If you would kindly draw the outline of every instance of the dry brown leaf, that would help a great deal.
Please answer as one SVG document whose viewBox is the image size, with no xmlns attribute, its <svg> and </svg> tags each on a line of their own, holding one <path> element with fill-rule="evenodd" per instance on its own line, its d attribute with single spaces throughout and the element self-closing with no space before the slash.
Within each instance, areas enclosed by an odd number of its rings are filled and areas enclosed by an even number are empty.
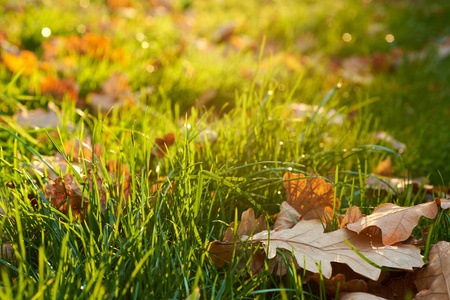
<svg viewBox="0 0 450 300">
<path fill-rule="evenodd" d="M 208 251 L 211 259 L 214 264 L 218 267 L 222 267 L 226 262 L 230 262 L 232 257 L 233 249 L 233 245 L 235 237 L 233 230 L 234 230 L 234 222 L 232 222 L 229 227 L 226 231 L 222 241 L 215 241 L 211 243 Z M 257 219 L 255 219 L 254 210 L 251 208 L 246 211 L 242 213 L 241 222 L 238 227 L 236 233 L 241 239 L 245 239 L 248 235 L 257 233 L 267 229 L 266 222 L 264 215 L 262 215 Z M 242 247 L 238 241 L 236 244 L 236 252 Z M 257 260 L 252 264 L 254 264 L 256 269 Z"/>
<path fill-rule="evenodd" d="M 300 220 L 301 216 L 297 211 L 296 209 L 292 207 L 289 203 L 285 201 L 281 204 L 281 208 L 280 213 L 279 213 L 274 225 L 274 230 L 278 230 L 291 228 Z"/>
<path fill-rule="evenodd" d="M 449 209 L 450 207 L 450 200 L 441 198 L 436 198 L 436 202 L 437 202 L 439 206 L 440 205 L 442 209 Z"/>
<path fill-rule="evenodd" d="M 376 168 L 375 174 L 379 176 L 382 176 L 391 177 L 393 173 L 392 164 L 391 158 L 388 156 L 387 158 L 380 162 Z"/>
<path fill-rule="evenodd" d="M 372 294 L 361 292 L 352 292 L 350 293 L 342 293 L 339 299 L 340 300 L 386 300 L 388 299 L 380 297 Z"/>
<path fill-rule="evenodd" d="M 348 208 L 344 217 L 341 223 L 340 222 L 340 227 L 341 229 L 345 227 L 348 224 L 353 223 L 357 221 L 362 218 L 363 215 L 362 214 L 358 206 L 353 206 L 349 208 Z"/>
<path fill-rule="evenodd" d="M 152 150 L 152 155 L 156 155 L 160 158 L 164 157 L 164 154 L 168 152 L 166 146 L 169 147 L 175 143 L 175 133 L 171 132 L 164 135 L 163 138 L 156 138 L 155 141 L 155 146 Z"/>
<path fill-rule="evenodd" d="M 41 156 L 41 160 L 36 157 L 33 157 L 32 165 L 29 169 L 44 178 L 46 174 L 49 179 L 54 180 L 61 174 L 66 174 L 69 167 L 66 161 L 63 157 L 59 156 Z M 73 163 L 72 166 L 75 171 L 79 174 L 83 173 L 81 169 L 77 163 Z M 43 160 L 54 169 L 56 173 L 53 172 L 42 160 Z"/>
<path fill-rule="evenodd" d="M 415 281 L 415 284 L 419 292 L 414 299 L 418 300 L 422 299 L 431 300 L 446 300 L 450 299 L 450 242 L 440 241 L 431 248 L 429 255 L 429 265 L 419 271 L 418 275 Z"/>
<path fill-rule="evenodd" d="M 76 217 L 77 217 L 81 220 L 82 219 L 81 210 L 86 208 L 88 204 L 88 197 L 84 196 L 82 190 L 78 185 L 75 179 L 72 174 L 68 174 L 63 177 L 57 177 L 55 181 L 51 184 L 46 185 L 45 192 L 45 198 L 51 201 L 51 204 L 60 211 L 67 216 L 69 215 L 69 203 Z"/>
<path fill-rule="evenodd" d="M 258 242 L 262 243 L 269 259 L 276 257 L 277 253 L 277 249 L 284 249 L 288 251 L 293 251 L 295 258 L 300 266 L 311 272 L 318 273 L 319 271 L 317 264 L 321 263 L 321 269 L 322 273 L 326 278 L 330 278 L 332 273 L 331 262 L 345 263 L 357 273 L 369 278 L 375 280 L 379 277 L 381 270 L 371 265 L 364 260 L 345 243 L 344 238 L 348 240 L 360 253 L 374 263 L 380 266 L 412 270 L 413 267 L 421 267 L 423 263 L 419 248 L 409 245 L 397 244 L 394 246 L 384 246 L 379 242 L 371 240 L 369 237 L 357 234 L 345 228 L 330 232 L 324 233 L 320 220 L 299 221 L 292 229 L 285 229 L 277 231 L 264 231 L 254 235 L 252 238 L 252 243 Z"/>
<path fill-rule="evenodd" d="M 326 182 L 323 178 L 312 178 L 306 179 L 304 174 L 295 174 L 288 172 L 283 175 L 283 180 L 290 180 L 283 183 L 287 193 L 287 202 L 294 208 L 295 208 L 300 215 L 302 220 L 306 220 L 322 218 L 325 221 L 333 219 L 333 205 L 337 209 L 339 206 L 339 199 L 334 199 L 334 191 L 331 184 Z M 296 180 L 291 180 L 294 178 L 299 178 Z"/>
<path fill-rule="evenodd" d="M 409 238 L 415 226 L 417 226 L 420 217 L 424 216 L 430 219 L 435 218 L 438 211 L 437 206 L 435 202 L 429 202 L 410 207 L 400 207 L 394 204 L 388 203 L 383 204 L 376 208 L 371 215 L 362 218 L 355 223 L 347 224 L 347 228 L 355 232 L 359 233 L 366 228 L 373 226 L 380 228 L 382 232 L 382 240 L 384 245 L 391 245 L 405 240 Z"/>
<path fill-rule="evenodd" d="M 338 275 L 332 277 L 331 279 L 323 278 L 323 282 L 325 290 L 328 295 L 333 296 L 339 291 L 340 293 L 349 292 L 367 292 L 368 288 L 366 282 L 360 279 L 355 279 L 347 281 L 345 275 L 341 274 L 336 274 Z M 304 282 L 313 281 L 320 285 L 322 280 L 319 273 L 314 273 L 314 274 L 305 278 Z"/>
</svg>

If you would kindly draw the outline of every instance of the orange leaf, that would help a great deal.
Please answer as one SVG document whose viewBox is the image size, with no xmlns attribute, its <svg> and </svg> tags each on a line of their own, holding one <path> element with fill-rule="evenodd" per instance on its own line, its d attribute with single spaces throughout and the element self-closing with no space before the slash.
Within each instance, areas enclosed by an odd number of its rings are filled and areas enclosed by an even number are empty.
<svg viewBox="0 0 450 300">
<path fill-rule="evenodd" d="M 283 180 L 298 178 L 298 180 L 285 181 L 283 184 L 287 192 L 287 202 L 301 215 L 301 219 L 306 220 L 322 218 L 326 221 L 328 216 L 330 220 L 334 219 L 332 214 L 334 204 L 337 210 L 339 204 L 339 200 L 334 198 L 334 191 L 331 184 L 326 182 L 323 178 L 312 178 L 306 179 L 304 174 L 295 174 L 288 172 L 283 175 Z"/>
<path fill-rule="evenodd" d="M 419 292 L 414 299 L 441 300 L 450 299 L 450 242 L 440 241 L 431 248 L 429 255 L 429 265 L 420 271 L 415 281 L 416 287 L 418 288 Z"/>
<path fill-rule="evenodd" d="M 389 203 L 383 204 L 376 208 L 371 215 L 362 218 L 356 222 L 347 225 L 347 228 L 355 232 L 359 233 L 366 228 L 373 226 L 380 228 L 382 232 L 382 240 L 384 245 L 391 245 L 409 238 L 415 226 L 416 227 L 421 216 L 424 216 L 431 219 L 435 218 L 438 210 L 437 206 L 435 202 L 430 202 L 410 207 L 400 207 L 394 204 Z"/>
<path fill-rule="evenodd" d="M 17 55 L 10 53 L 3 53 L 2 57 L 5 64 L 8 70 L 14 73 L 21 71 L 23 69 L 22 75 L 31 75 L 33 71 L 37 65 L 37 59 L 34 53 L 30 51 L 24 50 Z"/>
<path fill-rule="evenodd" d="M 50 76 L 46 76 L 41 83 L 41 90 L 42 94 L 49 94 L 54 95 L 55 99 L 62 100 L 64 95 L 67 94 L 71 100 L 77 100 L 78 98 L 79 88 L 75 82 L 72 78 L 68 78 L 60 79 Z"/>
</svg>

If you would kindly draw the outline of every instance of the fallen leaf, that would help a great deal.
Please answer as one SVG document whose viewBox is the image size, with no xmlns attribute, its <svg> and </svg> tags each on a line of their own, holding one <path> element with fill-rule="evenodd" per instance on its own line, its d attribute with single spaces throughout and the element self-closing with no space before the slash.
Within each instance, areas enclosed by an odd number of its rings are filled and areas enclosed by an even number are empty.
<svg viewBox="0 0 450 300">
<path fill-rule="evenodd" d="M 75 179 L 72 174 L 68 174 L 63 177 L 57 177 L 53 183 L 46 185 L 45 190 L 45 198 L 50 201 L 52 205 L 63 213 L 67 216 L 69 215 L 69 206 L 70 206 L 76 217 L 81 220 L 82 219 L 81 210 L 87 208 L 89 198 L 83 195 L 83 193 L 81 189 L 78 185 Z"/>
<path fill-rule="evenodd" d="M 281 205 L 281 209 L 275 222 L 274 226 L 274 230 L 288 229 L 293 227 L 300 220 L 301 216 L 297 211 L 296 209 L 291 206 L 288 202 L 284 201 Z"/>
<path fill-rule="evenodd" d="M 210 244 L 208 251 L 210 255 L 211 260 L 215 266 L 222 267 L 226 263 L 231 261 L 232 256 L 234 247 L 233 246 L 235 238 L 234 229 L 234 222 L 232 222 L 229 227 L 226 231 L 222 240 L 223 241 L 215 241 Z M 251 208 L 246 211 L 242 213 L 241 222 L 237 228 L 236 235 L 242 239 L 245 239 L 248 235 L 257 233 L 267 229 L 264 215 L 262 215 L 257 219 L 255 219 L 254 210 Z M 236 252 L 242 247 L 238 241 L 236 246 Z"/>
<path fill-rule="evenodd" d="M 449 209 L 450 207 L 450 200 L 441 198 L 436 198 L 436 202 L 437 202 L 439 206 L 440 205 L 442 209 Z"/>
<path fill-rule="evenodd" d="M 155 146 L 152 150 L 152 155 L 156 155 L 160 158 L 164 157 L 164 154 L 168 152 L 167 151 L 166 145 L 168 147 L 174 144 L 175 142 L 175 133 L 171 132 L 166 134 L 161 138 L 156 138 L 155 141 Z"/>
<path fill-rule="evenodd" d="M 231 37 L 234 33 L 237 26 L 237 24 L 234 20 L 229 22 L 225 23 L 216 29 L 212 36 L 211 40 L 216 43 L 220 43 L 226 41 L 231 38 Z"/>
<path fill-rule="evenodd" d="M 432 247 L 429 253 L 429 265 L 424 268 L 425 269 L 420 270 L 415 281 L 415 284 L 419 292 L 414 299 L 441 300 L 450 299 L 450 242 L 440 241 Z"/>
<path fill-rule="evenodd" d="M 42 82 L 40 87 L 42 94 L 50 94 L 54 96 L 56 100 L 62 101 L 65 94 L 70 99 L 75 101 L 78 100 L 79 89 L 75 81 L 71 78 L 65 78 L 61 79 L 50 76 L 46 76 Z"/>
<path fill-rule="evenodd" d="M 88 96 L 88 102 L 93 110 L 94 114 L 98 114 L 100 110 L 105 115 L 113 106 L 123 108 L 134 105 L 135 103 L 135 99 L 131 93 L 131 89 L 129 85 L 128 79 L 125 75 L 121 75 L 115 72 L 102 86 L 102 91 L 98 93 L 90 93 Z"/>
<path fill-rule="evenodd" d="M 27 50 L 23 50 L 16 54 L 6 52 L 2 54 L 3 61 L 10 72 L 16 73 L 23 70 L 22 75 L 28 76 L 32 74 L 37 65 L 37 60 L 36 55 L 32 52 Z"/>
<path fill-rule="evenodd" d="M 375 226 L 381 229 L 382 233 L 382 241 L 384 245 L 391 245 L 405 240 L 409 238 L 415 226 L 417 226 L 420 217 L 424 216 L 430 219 L 432 219 L 436 217 L 438 210 L 437 206 L 435 202 L 429 202 L 410 207 L 400 207 L 391 203 L 386 203 L 381 205 L 374 210 L 372 214 L 362 218 L 355 223 L 347 224 L 348 229 L 358 233 L 369 227 Z"/>
<path fill-rule="evenodd" d="M 55 110 L 49 106 L 50 109 L 48 111 L 42 108 L 40 108 L 30 111 L 20 111 L 15 114 L 17 124 L 22 126 L 31 128 L 35 129 L 44 128 L 56 128 L 61 127 L 61 123 Z"/>
<path fill-rule="evenodd" d="M 76 163 L 81 163 L 81 160 L 84 159 L 88 161 L 92 161 L 93 155 L 100 157 L 103 152 L 103 147 L 97 143 L 92 146 L 92 140 L 90 137 L 86 137 L 80 142 L 79 138 L 72 140 L 66 141 L 64 144 L 64 150 L 66 154 L 71 156 Z"/>
<path fill-rule="evenodd" d="M 353 206 L 349 208 L 348 208 L 344 217 L 341 223 L 340 222 L 340 227 L 341 229 L 345 227 L 346 227 L 347 224 L 353 223 L 361 219 L 362 218 L 362 214 L 358 206 Z"/>
<path fill-rule="evenodd" d="M 327 182 L 322 178 L 312 178 L 306 179 L 304 174 L 295 174 L 288 172 L 283 175 L 283 184 L 287 192 L 287 203 L 296 209 L 301 216 L 301 220 L 307 220 L 321 218 L 325 221 L 333 219 L 333 207 L 338 210 L 339 204 L 339 199 L 334 198 L 334 191 L 331 184 Z M 291 180 L 296 178 L 298 180 Z"/>
<path fill-rule="evenodd" d="M 331 262 L 345 263 L 355 272 L 373 280 L 377 280 L 382 271 L 368 263 L 349 247 L 344 239 L 351 243 L 359 252 L 372 262 L 379 266 L 412 270 L 413 267 L 421 267 L 423 263 L 419 248 L 409 245 L 397 244 L 393 246 L 384 246 L 380 242 L 371 240 L 369 237 L 357 234 L 345 228 L 326 233 L 323 232 L 323 227 L 320 220 L 299 221 L 293 228 L 276 231 L 264 231 L 253 235 L 251 243 L 262 243 L 269 259 L 274 258 L 277 254 L 277 249 L 283 249 L 293 252 L 298 265 L 314 273 L 319 273 L 318 263 L 321 265 L 321 272 L 326 278 L 330 278 L 332 273 Z"/>
<path fill-rule="evenodd" d="M 368 288 L 366 282 L 360 279 L 354 279 L 347 282 L 345 275 L 341 274 L 337 274 L 339 275 L 334 276 L 329 279 L 323 277 L 323 282 L 325 289 L 326 293 L 331 296 L 335 296 L 337 292 L 341 293 L 348 292 L 367 292 Z M 321 280 L 319 272 L 312 275 L 308 276 L 304 279 L 304 282 L 313 281 L 319 285 L 321 284 Z"/>
<path fill-rule="evenodd" d="M 361 292 L 352 292 L 350 293 L 342 293 L 339 299 L 340 300 L 386 300 L 388 299 L 380 297 L 372 294 Z"/>
<path fill-rule="evenodd" d="M 379 176 L 391 177 L 393 173 L 392 164 L 391 158 L 388 156 L 387 158 L 380 162 L 376 168 L 375 174 Z"/>
</svg>

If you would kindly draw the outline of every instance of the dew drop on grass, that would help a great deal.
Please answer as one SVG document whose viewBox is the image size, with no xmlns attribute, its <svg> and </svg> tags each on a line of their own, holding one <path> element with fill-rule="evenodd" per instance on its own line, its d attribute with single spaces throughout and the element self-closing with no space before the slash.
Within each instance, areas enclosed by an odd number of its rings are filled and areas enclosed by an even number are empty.
<svg viewBox="0 0 450 300">
<path fill-rule="evenodd" d="M 149 47 L 149 43 L 145 41 L 144 42 L 143 41 L 141 45 L 143 49 L 147 49 Z"/>
<path fill-rule="evenodd" d="M 292 167 L 289 167 L 288 170 L 291 171 L 292 171 Z M 303 155 L 302 154 L 302 156 L 303 156 Z"/>
</svg>

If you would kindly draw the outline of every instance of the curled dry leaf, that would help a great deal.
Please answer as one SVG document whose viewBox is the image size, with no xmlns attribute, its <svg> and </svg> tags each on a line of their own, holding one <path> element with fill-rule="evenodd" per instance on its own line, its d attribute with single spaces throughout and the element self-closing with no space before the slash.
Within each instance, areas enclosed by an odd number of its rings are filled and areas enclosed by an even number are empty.
<svg viewBox="0 0 450 300">
<path fill-rule="evenodd" d="M 332 232 L 324 233 L 320 220 L 308 220 L 297 223 L 293 228 L 276 231 L 265 231 L 255 234 L 252 239 L 252 243 L 262 243 L 269 259 L 271 259 L 277 256 L 277 249 L 283 249 L 289 251 L 293 251 L 295 258 L 300 267 L 315 273 L 319 273 L 318 264 L 321 264 L 321 269 L 323 276 L 330 279 L 332 272 L 331 262 L 337 262 L 346 264 L 357 273 L 374 280 L 378 280 L 381 270 L 368 263 L 357 254 L 343 239 L 347 239 L 359 252 L 376 265 L 394 268 L 412 270 L 413 267 L 421 267 L 423 264 L 422 257 L 418 248 L 411 245 L 398 244 L 394 246 L 384 246 L 379 242 L 371 240 L 369 237 L 360 235 L 344 228 Z"/>
<path fill-rule="evenodd" d="M 233 247 L 235 236 L 233 231 L 234 229 L 234 222 L 232 222 L 229 227 L 226 231 L 223 238 L 222 242 L 218 241 L 215 241 L 211 243 L 208 251 L 211 259 L 214 264 L 218 267 L 223 266 L 226 262 L 230 262 L 232 257 L 234 246 Z M 242 213 L 241 222 L 237 229 L 236 235 L 243 239 L 253 233 L 254 234 L 262 231 L 267 229 L 266 225 L 266 221 L 264 215 L 262 215 L 257 219 L 255 219 L 254 210 L 251 208 L 246 211 Z M 238 241 L 236 244 L 236 252 L 242 247 Z M 255 260 L 254 264 L 258 263 Z"/>
<path fill-rule="evenodd" d="M 431 300 L 446 300 L 450 299 L 450 242 L 440 241 L 431 248 L 429 255 L 429 265 L 419 271 L 418 275 L 415 281 L 415 284 L 419 292 L 414 299 L 420 300 L 422 299 Z"/>
<path fill-rule="evenodd" d="M 362 218 L 356 222 L 347 225 L 348 229 L 358 233 L 369 227 L 375 226 L 382 230 L 382 241 L 384 245 L 391 245 L 405 240 L 409 238 L 415 226 L 417 226 L 420 217 L 424 216 L 430 219 L 435 218 L 438 211 L 437 206 L 435 202 L 429 202 L 410 207 L 400 207 L 394 204 L 389 203 L 383 204 L 376 208 L 371 215 Z"/>
<path fill-rule="evenodd" d="M 340 222 L 340 227 L 341 229 L 345 227 L 348 224 L 353 223 L 361 219 L 362 218 L 362 214 L 358 206 L 353 206 L 349 208 L 348 208 L 344 217 L 341 223 Z"/>
<path fill-rule="evenodd" d="M 450 200 L 441 198 L 436 198 L 436 202 L 437 202 L 439 206 L 440 205 L 442 209 L 449 209 L 450 207 Z"/>
<path fill-rule="evenodd" d="M 300 220 L 301 216 L 290 204 L 286 201 L 281 204 L 281 209 L 280 213 L 279 213 L 274 225 L 274 230 L 288 229 L 293 227 Z"/>
<path fill-rule="evenodd" d="M 339 299 L 340 300 L 386 300 L 388 299 L 380 297 L 372 294 L 361 292 L 352 292 L 350 293 L 342 293 Z"/>
<path fill-rule="evenodd" d="M 331 184 L 327 182 L 322 178 L 312 178 L 306 179 L 304 174 L 295 174 L 288 172 L 283 175 L 283 180 L 290 180 L 283 183 L 287 192 L 288 204 L 295 208 L 300 215 L 302 220 L 306 220 L 322 218 L 325 221 L 333 219 L 333 207 L 338 208 L 340 199 L 334 198 L 334 191 Z M 291 180 L 297 178 L 297 180 Z"/>
</svg>

